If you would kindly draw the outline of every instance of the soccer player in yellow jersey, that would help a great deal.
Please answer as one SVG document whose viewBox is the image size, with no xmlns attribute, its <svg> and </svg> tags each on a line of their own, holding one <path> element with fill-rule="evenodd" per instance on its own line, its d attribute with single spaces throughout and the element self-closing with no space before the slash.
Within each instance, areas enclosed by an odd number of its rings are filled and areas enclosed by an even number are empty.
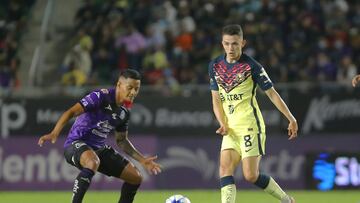
<svg viewBox="0 0 360 203">
<path fill-rule="evenodd" d="M 243 33 L 240 25 L 226 25 L 222 31 L 222 43 L 225 53 L 210 62 L 209 66 L 210 86 L 212 97 L 213 110 L 220 127 L 215 132 L 223 136 L 221 148 L 219 173 L 220 177 L 221 193 L 222 203 L 235 203 L 236 193 L 236 188 L 234 178 L 234 172 L 240 161 L 242 161 L 243 173 L 246 180 L 254 184 L 284 203 L 295 203 L 295 200 L 283 191 L 273 178 L 259 172 L 259 163 L 262 157 L 265 153 L 265 125 L 258 105 L 256 99 L 256 90 L 258 85 L 263 90 L 277 108 L 289 121 L 288 130 L 289 140 L 296 138 L 298 129 L 297 121 L 289 110 L 287 106 L 274 88 L 270 79 L 261 65 L 251 57 L 241 52 L 246 43 L 243 37 Z"/>
</svg>

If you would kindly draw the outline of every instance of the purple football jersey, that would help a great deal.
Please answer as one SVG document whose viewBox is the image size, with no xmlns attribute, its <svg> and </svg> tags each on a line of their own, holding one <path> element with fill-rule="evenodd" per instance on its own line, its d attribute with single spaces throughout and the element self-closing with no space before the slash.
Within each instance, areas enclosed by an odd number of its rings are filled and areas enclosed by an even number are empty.
<svg viewBox="0 0 360 203">
<path fill-rule="evenodd" d="M 65 142 L 64 147 L 69 146 L 73 141 L 80 140 L 84 142 L 88 145 L 92 147 L 93 149 L 97 149 L 105 145 L 105 140 L 109 135 L 115 131 L 124 132 L 128 130 L 128 124 L 130 113 L 128 109 L 123 106 L 117 107 L 115 97 L 115 91 L 115 88 L 105 89 L 96 90 L 87 95 L 78 102 L 83 106 L 85 112 L 77 117 L 71 129 Z"/>
</svg>

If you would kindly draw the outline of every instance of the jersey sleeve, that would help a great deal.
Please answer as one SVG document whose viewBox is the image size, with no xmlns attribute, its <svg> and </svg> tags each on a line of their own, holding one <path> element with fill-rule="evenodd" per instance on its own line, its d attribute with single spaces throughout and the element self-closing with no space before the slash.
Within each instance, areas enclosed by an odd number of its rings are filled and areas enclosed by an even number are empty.
<svg viewBox="0 0 360 203">
<path fill-rule="evenodd" d="M 253 60 L 252 61 L 252 76 L 254 80 L 260 87 L 264 92 L 274 86 L 271 80 L 263 67 L 257 61 Z"/>
<path fill-rule="evenodd" d="M 218 90 L 218 85 L 215 78 L 214 67 L 213 69 L 214 65 L 214 63 L 215 62 L 211 61 L 208 66 L 209 81 L 210 83 L 210 90 L 214 90 L 218 91 L 219 89 Z"/>
<path fill-rule="evenodd" d="M 128 131 L 129 121 L 128 119 L 126 122 L 120 125 L 116 126 L 116 129 L 114 129 L 118 132 L 124 132 Z"/>
<path fill-rule="evenodd" d="M 94 91 L 90 93 L 81 99 L 79 102 L 83 107 L 85 111 L 90 111 L 94 109 L 99 108 L 103 102 L 106 98 L 106 96 L 104 92 L 99 90 L 100 91 Z"/>
<path fill-rule="evenodd" d="M 123 116 L 125 116 L 124 122 L 122 123 L 121 123 L 115 127 L 115 130 L 118 132 L 124 132 L 128 131 L 129 122 L 130 118 L 130 112 L 128 108 L 121 107 L 121 110 L 120 117 Z"/>
</svg>

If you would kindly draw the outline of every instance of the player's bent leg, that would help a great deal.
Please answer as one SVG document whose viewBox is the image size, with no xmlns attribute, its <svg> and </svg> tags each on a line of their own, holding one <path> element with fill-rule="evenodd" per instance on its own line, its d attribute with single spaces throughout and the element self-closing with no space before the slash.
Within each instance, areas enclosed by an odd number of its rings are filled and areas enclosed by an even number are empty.
<svg viewBox="0 0 360 203">
<path fill-rule="evenodd" d="M 244 178 L 248 181 L 263 189 L 266 192 L 279 200 L 284 203 L 292 203 L 290 198 L 289 197 L 281 188 L 275 181 L 273 178 L 264 174 L 259 173 L 259 164 L 261 157 L 262 156 L 254 156 L 252 157 L 247 157 L 243 159 L 243 168 Z"/>
<path fill-rule="evenodd" d="M 268 184 L 264 189 L 264 191 L 271 195 L 277 199 L 284 203 L 294 203 L 296 202 L 290 199 L 292 198 L 288 196 L 276 182 L 272 177 L 267 176 L 268 180 L 269 178 L 269 182 Z M 262 176 L 266 176 L 267 175 L 261 174 Z"/>
<path fill-rule="evenodd" d="M 255 183 L 257 181 L 259 174 L 259 164 L 261 157 L 262 156 L 253 156 L 249 157 L 243 158 L 242 163 L 243 173 L 245 180 L 251 183 Z"/>
<path fill-rule="evenodd" d="M 101 164 L 98 171 L 106 175 L 114 177 L 119 178 L 125 181 L 122 187 L 121 191 L 121 195 L 119 203 L 132 203 L 135 195 L 142 181 L 142 177 L 140 173 L 133 164 L 114 149 L 110 146 L 106 146 L 96 151 L 96 152 L 100 158 Z"/>
<path fill-rule="evenodd" d="M 72 203 L 81 203 L 86 192 L 90 185 L 92 177 L 93 177 L 98 168 L 100 164 L 100 161 L 98 157 L 94 151 L 89 149 L 81 153 L 80 158 L 80 164 L 82 168 L 81 171 L 75 180 L 73 190 L 73 194 Z"/>
<path fill-rule="evenodd" d="M 82 153 L 80 157 L 80 164 L 83 168 L 87 168 L 95 172 L 97 171 L 100 165 L 100 160 L 96 153 L 92 150 L 87 150 Z"/>
<path fill-rule="evenodd" d="M 221 195 L 221 199 L 222 203 L 235 203 L 236 197 L 236 187 L 233 175 L 236 168 L 241 158 L 239 154 L 239 153 L 234 150 L 230 149 L 225 149 L 227 150 L 222 150 L 220 154 L 220 162 L 219 173 L 220 177 Z"/>
<path fill-rule="evenodd" d="M 67 146 L 64 151 L 64 156 L 67 162 L 81 170 L 79 174 L 76 178 L 74 182 L 73 191 L 73 196 L 72 203 L 81 203 L 84 196 L 91 182 L 91 180 L 99 166 L 100 162 L 98 157 L 92 149 L 92 148 L 82 141 L 78 140 L 71 143 L 71 145 Z"/>
<path fill-rule="evenodd" d="M 235 170 L 239 163 L 241 159 L 239 153 L 232 149 L 225 149 L 220 152 L 220 157 L 219 176 L 221 177 L 233 175 Z"/>
<path fill-rule="evenodd" d="M 142 180 L 142 177 L 140 173 L 136 167 L 131 163 L 129 162 L 121 173 L 119 178 L 123 179 L 124 181 L 129 183 L 132 184 L 136 185 L 141 184 Z"/>
<path fill-rule="evenodd" d="M 133 164 L 129 162 L 123 170 L 119 178 L 123 179 L 125 181 L 123 185 L 122 184 L 121 194 L 120 198 L 119 203 L 132 203 L 136 194 L 137 191 L 142 181 L 142 177 L 140 173 L 137 169 Z"/>
</svg>

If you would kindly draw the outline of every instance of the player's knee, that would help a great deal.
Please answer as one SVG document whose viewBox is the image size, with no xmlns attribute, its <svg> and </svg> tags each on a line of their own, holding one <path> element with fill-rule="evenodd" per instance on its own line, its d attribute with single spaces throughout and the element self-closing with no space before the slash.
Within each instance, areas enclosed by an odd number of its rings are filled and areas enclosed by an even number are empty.
<svg viewBox="0 0 360 203">
<path fill-rule="evenodd" d="M 244 172 L 244 177 L 246 181 L 253 183 L 255 183 L 258 177 L 258 174 L 253 172 Z"/>
<path fill-rule="evenodd" d="M 227 175 L 231 175 L 233 174 L 233 170 L 232 167 L 226 164 L 220 164 L 219 169 L 219 173 L 220 177 L 229 176 Z"/>
<path fill-rule="evenodd" d="M 97 171 L 100 165 L 100 160 L 97 156 L 95 157 L 94 157 L 90 159 L 87 161 L 85 166 L 83 167 L 88 168 L 94 171 Z"/>
<path fill-rule="evenodd" d="M 142 174 L 141 176 L 140 172 L 138 177 L 137 175 L 136 182 L 135 184 L 140 185 L 142 183 L 143 179 Z"/>
<path fill-rule="evenodd" d="M 137 171 L 136 174 L 138 175 L 132 176 L 134 177 L 130 179 L 132 180 L 127 181 L 131 184 L 136 185 L 140 185 L 142 183 L 143 179 L 142 174 L 141 176 L 140 172 Z"/>
<path fill-rule="evenodd" d="M 227 168 L 224 166 L 220 165 L 219 170 L 219 176 L 222 177 L 227 175 L 226 170 L 227 172 Z"/>
</svg>

